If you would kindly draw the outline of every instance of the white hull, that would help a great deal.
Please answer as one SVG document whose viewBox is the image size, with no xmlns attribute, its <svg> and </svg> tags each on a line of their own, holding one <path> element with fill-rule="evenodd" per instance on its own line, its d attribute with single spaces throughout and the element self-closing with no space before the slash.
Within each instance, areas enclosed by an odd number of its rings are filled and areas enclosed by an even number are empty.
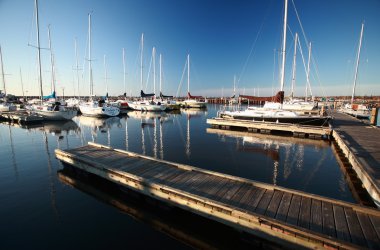
<svg viewBox="0 0 380 250">
<path fill-rule="evenodd" d="M 181 105 L 187 108 L 206 108 L 206 102 L 194 100 L 195 99 L 188 99 L 181 102 Z"/>
<path fill-rule="evenodd" d="M 76 116 L 77 115 L 77 111 L 75 110 L 61 110 L 57 111 L 41 110 L 34 110 L 35 113 L 39 115 L 44 117 L 44 120 L 70 120 Z"/>
<path fill-rule="evenodd" d="M 101 117 L 111 117 L 119 115 L 120 111 L 120 109 L 116 107 L 112 106 L 108 106 L 104 105 L 100 107 L 97 103 L 95 103 L 89 102 L 91 103 L 87 103 L 79 105 L 80 110 L 82 114 L 82 115 L 86 116 Z"/>
<path fill-rule="evenodd" d="M 15 111 L 17 110 L 17 107 L 15 105 L 7 103 L 1 103 L 0 106 L 0 112 L 4 112 Z"/>
<path fill-rule="evenodd" d="M 148 102 L 130 102 L 132 103 L 128 103 L 129 107 L 134 110 L 142 111 L 146 111 L 159 112 L 163 111 L 167 108 L 166 107 L 165 105 L 152 104 Z"/>
</svg>

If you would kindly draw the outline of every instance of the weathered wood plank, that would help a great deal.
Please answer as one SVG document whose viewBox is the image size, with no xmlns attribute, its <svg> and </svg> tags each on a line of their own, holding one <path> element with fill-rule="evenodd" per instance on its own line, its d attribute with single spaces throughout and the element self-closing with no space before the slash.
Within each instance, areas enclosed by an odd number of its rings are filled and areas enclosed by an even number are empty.
<svg viewBox="0 0 380 250">
<path fill-rule="evenodd" d="M 256 213 L 264 215 L 267 209 L 274 194 L 274 191 L 272 190 L 266 190 L 262 198 L 258 204 L 255 210 Z"/>
<path fill-rule="evenodd" d="M 128 172 L 134 175 L 140 175 L 147 171 L 149 171 L 158 166 L 162 165 L 162 163 L 158 162 L 153 162 L 146 160 L 142 160 L 141 162 L 137 163 L 135 164 L 140 166 L 129 170 Z"/>
<path fill-rule="evenodd" d="M 266 190 L 267 189 L 259 188 L 251 188 L 251 192 L 249 192 L 245 195 L 241 201 L 242 203 L 242 208 L 249 211 L 255 211 L 256 208 L 263 196 Z"/>
<path fill-rule="evenodd" d="M 367 243 L 363 234 L 356 212 L 351 209 L 346 207 L 347 208 L 344 208 L 348 226 L 350 234 L 351 240 L 352 242 L 361 246 L 365 246 L 368 244 Z"/>
<path fill-rule="evenodd" d="M 275 217 L 281 201 L 284 194 L 284 192 L 277 190 L 275 190 L 273 196 L 265 214 L 266 215 L 273 218 Z"/>
<path fill-rule="evenodd" d="M 323 228 L 323 233 L 324 233 L 329 236 L 334 237 L 336 237 L 335 226 L 333 210 L 332 205 L 331 203 L 323 202 L 322 203 L 322 210 Z"/>
<path fill-rule="evenodd" d="M 311 208 L 311 216 L 310 229 L 316 232 L 322 233 L 323 232 L 322 219 L 322 202 L 318 200 L 314 199 L 312 199 Z"/>
<path fill-rule="evenodd" d="M 311 199 L 307 197 L 302 197 L 300 211 L 298 223 L 299 226 L 304 228 L 309 229 L 310 225 L 311 217 Z"/>
<path fill-rule="evenodd" d="M 347 223 L 346 218 L 343 207 L 335 205 L 333 205 L 333 209 L 335 222 L 337 238 L 342 240 L 350 242 L 352 240 L 351 239 Z"/>
<path fill-rule="evenodd" d="M 232 185 L 227 192 L 226 192 L 222 195 L 221 195 L 219 200 L 217 201 L 224 203 L 228 203 L 232 198 L 238 191 L 242 186 L 243 184 L 233 180 Z"/>
<path fill-rule="evenodd" d="M 226 200 L 226 203 L 229 205 L 236 207 L 240 207 L 242 203 L 240 202 L 245 195 L 250 191 L 248 190 L 254 189 L 255 191 L 255 188 L 248 184 L 243 184 L 235 194 L 228 200 Z"/>
<path fill-rule="evenodd" d="M 364 235 L 367 242 L 368 247 L 371 249 L 380 249 L 380 241 L 374 228 L 373 227 L 371 222 L 368 216 L 365 214 L 358 212 L 357 215 Z"/>
<path fill-rule="evenodd" d="M 293 195 L 290 205 L 286 222 L 290 224 L 297 225 L 298 223 L 299 212 L 300 208 L 301 200 L 301 196 L 297 195 Z"/>
<path fill-rule="evenodd" d="M 380 238 L 380 215 L 378 216 L 370 216 L 370 219 L 375 230 L 377 234 L 378 238 Z"/>
<path fill-rule="evenodd" d="M 292 198 L 292 194 L 290 193 L 285 192 L 281 200 L 279 207 L 277 211 L 277 213 L 275 217 L 278 220 L 280 220 L 285 222 L 287 217 L 288 212 L 290 205 L 291 200 Z"/>
</svg>

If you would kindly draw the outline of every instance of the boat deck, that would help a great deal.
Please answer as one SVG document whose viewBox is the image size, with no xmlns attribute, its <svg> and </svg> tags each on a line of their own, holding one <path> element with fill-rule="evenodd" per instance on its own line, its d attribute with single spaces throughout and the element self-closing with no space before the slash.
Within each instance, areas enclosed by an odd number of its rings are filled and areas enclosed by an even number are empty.
<svg viewBox="0 0 380 250">
<path fill-rule="evenodd" d="M 380 206 L 380 129 L 364 123 L 360 120 L 349 115 L 336 112 L 333 115 L 334 119 L 332 120 L 333 136 L 348 159 L 350 163 L 365 187 L 378 206 Z"/>
<path fill-rule="evenodd" d="M 58 159 L 73 166 L 144 194 L 192 212 L 201 215 L 274 242 L 290 248 L 300 247 L 313 248 L 331 248 L 356 249 L 361 248 L 380 249 L 380 211 L 374 209 L 298 191 L 283 188 L 189 166 L 161 160 L 92 143 L 88 145 L 63 151 L 58 149 L 55 151 Z"/>
<path fill-rule="evenodd" d="M 41 116 L 34 114 L 29 114 L 27 111 L 23 110 L 17 110 L 19 111 L 1 112 L 0 115 L 0 119 L 14 122 L 27 123 L 31 123 L 40 122 L 44 120 L 45 119 Z"/>
</svg>

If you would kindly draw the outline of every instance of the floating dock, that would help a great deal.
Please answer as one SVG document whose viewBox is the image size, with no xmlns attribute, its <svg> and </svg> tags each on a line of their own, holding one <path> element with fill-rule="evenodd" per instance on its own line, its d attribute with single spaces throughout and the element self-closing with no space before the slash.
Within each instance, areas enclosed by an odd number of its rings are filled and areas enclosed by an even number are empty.
<svg viewBox="0 0 380 250">
<path fill-rule="evenodd" d="M 207 124 L 211 124 L 212 128 L 225 129 L 229 129 L 234 128 L 239 129 L 243 129 L 250 132 L 256 132 L 264 134 L 270 134 L 274 132 L 274 131 L 291 133 L 295 137 L 307 138 L 320 139 L 325 138 L 330 136 L 332 131 L 330 127 L 314 126 L 302 125 L 298 124 L 282 123 L 271 122 L 253 121 L 242 120 L 222 118 L 214 118 L 210 119 L 207 119 Z"/>
<path fill-rule="evenodd" d="M 257 182 L 242 178 L 201 169 L 181 164 L 160 160 L 150 157 L 108 147 L 93 143 L 74 149 L 63 150 L 56 149 L 55 154 L 58 159 L 77 168 L 138 192 L 235 228 L 276 243 L 288 248 L 315 248 L 356 249 L 361 248 L 380 249 L 380 211 L 370 208 L 302 192 Z"/>
<path fill-rule="evenodd" d="M 24 123 L 29 123 L 40 122 L 44 120 L 45 119 L 41 116 L 35 114 L 31 114 L 24 110 L 18 110 L 20 111 L 2 112 L 0 114 L 0 119 L 9 121 L 13 122 Z"/>
<path fill-rule="evenodd" d="M 378 207 L 380 207 L 380 129 L 364 123 L 360 120 L 349 115 L 335 112 L 333 115 L 334 117 L 332 124 L 333 131 L 332 135 L 335 140 L 341 149 L 359 178 L 370 195 Z"/>
</svg>

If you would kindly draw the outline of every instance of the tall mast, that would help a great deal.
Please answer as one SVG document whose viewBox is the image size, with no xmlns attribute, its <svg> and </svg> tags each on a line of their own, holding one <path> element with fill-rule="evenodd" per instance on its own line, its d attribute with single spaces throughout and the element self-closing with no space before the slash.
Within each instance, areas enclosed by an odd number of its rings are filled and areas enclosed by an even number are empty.
<svg viewBox="0 0 380 250">
<path fill-rule="evenodd" d="M 234 80 L 233 93 L 234 98 L 235 98 L 236 90 L 236 75 L 234 75 Z"/>
<path fill-rule="evenodd" d="M 41 54 L 40 49 L 41 51 L 40 44 L 39 27 L 38 9 L 38 2 L 39 1 L 35 0 L 35 4 L 36 18 L 36 24 L 37 36 L 37 40 L 38 58 L 38 69 L 40 89 L 40 93 L 41 103 L 42 101 L 43 96 L 42 81 L 42 77 L 41 60 Z"/>
<path fill-rule="evenodd" d="M 20 74 L 20 78 L 21 82 L 22 93 L 24 101 L 25 101 L 25 97 L 24 93 L 23 82 L 22 78 L 21 67 L 20 68 L 20 72 L 19 70 Z M 0 54 L 1 52 L 1 47 L 0 49 Z"/>
<path fill-rule="evenodd" d="M 93 85 L 92 72 L 91 55 L 91 13 L 88 14 L 88 18 L 89 26 L 88 24 L 89 31 L 88 29 L 89 37 L 88 41 L 89 51 L 88 65 L 89 69 L 89 82 L 90 92 L 90 96 L 93 96 Z"/>
<path fill-rule="evenodd" d="M 294 96 L 294 92 L 296 77 L 296 57 L 297 47 L 298 37 L 298 33 L 295 34 L 294 45 L 294 53 L 293 58 L 292 73 L 292 77 L 291 94 L 291 98 L 295 97 Z"/>
<path fill-rule="evenodd" d="M 141 86 L 141 90 L 143 90 L 143 45 L 144 35 L 142 32 L 141 39 L 141 48 L 140 63 L 140 78 Z"/>
<path fill-rule="evenodd" d="M 187 75 L 188 91 L 188 96 L 190 92 L 189 86 L 190 82 L 190 56 L 188 53 L 187 58 L 187 67 L 188 65 Z"/>
<path fill-rule="evenodd" d="M 159 58 L 159 72 L 160 70 L 159 75 L 159 82 L 160 88 L 159 86 L 160 90 L 160 95 L 162 92 L 162 56 L 160 53 Z"/>
<path fill-rule="evenodd" d="M 3 86 L 4 95 L 6 96 L 6 90 L 5 77 L 3 65 L 3 61 L 2 56 L 1 45 L 0 48 L 0 59 L 1 67 L 1 71 Z"/>
<path fill-rule="evenodd" d="M 78 100 L 80 98 L 79 87 L 79 70 L 78 59 L 77 46 L 77 42 L 76 37 L 74 41 L 75 51 L 76 63 L 77 79 L 78 96 Z"/>
<path fill-rule="evenodd" d="M 153 47 L 152 52 L 153 68 L 153 82 L 154 88 L 153 92 L 155 95 L 156 91 L 156 86 L 155 88 L 156 84 L 156 58 L 155 60 L 156 51 L 155 47 Z"/>
<path fill-rule="evenodd" d="M 358 73 L 358 69 L 360 60 L 360 54 L 362 42 L 363 33 L 364 29 L 364 23 L 363 21 L 361 28 L 360 38 L 359 45 L 358 49 L 357 56 L 356 66 L 354 79 L 353 90 L 351 100 L 351 104 L 353 104 L 354 100 L 356 84 L 357 80 Z"/>
<path fill-rule="evenodd" d="M 49 47 L 50 53 L 51 69 L 51 93 L 55 92 L 55 74 L 54 61 L 52 48 L 51 43 L 51 38 L 50 25 L 48 25 L 48 35 Z"/>
<path fill-rule="evenodd" d="M 284 12 L 284 16 L 283 33 L 283 38 L 282 51 L 282 55 L 281 74 L 281 78 L 280 87 L 280 91 L 283 91 L 284 89 L 285 71 L 285 58 L 286 42 L 287 24 L 287 14 L 288 0 L 285 0 Z"/>
<path fill-rule="evenodd" d="M 104 55 L 104 66 L 105 80 L 106 92 L 107 94 L 106 99 L 108 96 L 108 79 L 107 72 L 106 59 L 106 55 Z"/>
<path fill-rule="evenodd" d="M 125 96 L 126 94 L 126 72 L 125 57 L 125 50 L 123 47 L 122 51 L 123 59 L 123 76 L 124 90 Z"/>
<path fill-rule="evenodd" d="M 311 41 L 309 44 L 308 58 L 307 73 L 307 82 L 305 92 L 305 101 L 307 101 L 308 89 L 309 86 L 310 88 L 310 68 L 311 52 Z"/>
</svg>

